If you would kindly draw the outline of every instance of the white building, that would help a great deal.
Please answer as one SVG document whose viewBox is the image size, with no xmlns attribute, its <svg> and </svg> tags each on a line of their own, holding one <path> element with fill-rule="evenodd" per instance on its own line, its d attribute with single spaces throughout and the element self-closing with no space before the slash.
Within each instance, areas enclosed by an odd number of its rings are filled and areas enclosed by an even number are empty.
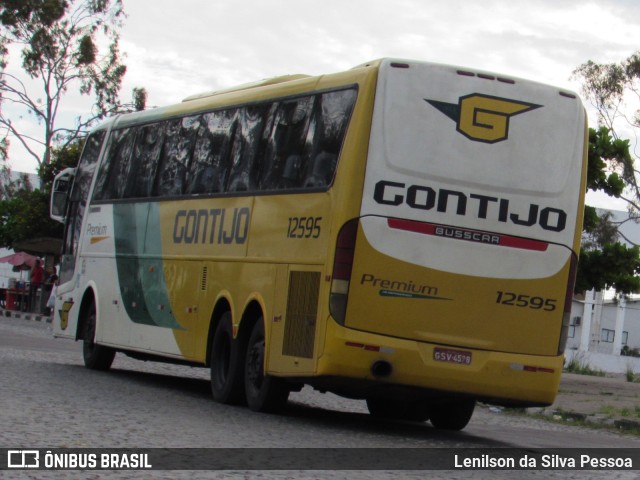
<svg viewBox="0 0 640 480">
<path fill-rule="evenodd" d="M 567 345 L 567 349 L 574 350 L 591 351 L 604 354 L 620 355 L 622 349 L 629 350 L 637 349 L 640 353 L 640 298 L 634 297 L 621 300 L 614 298 L 604 299 L 600 296 L 587 294 L 585 299 L 574 297 L 571 314 L 571 323 Z"/>
</svg>

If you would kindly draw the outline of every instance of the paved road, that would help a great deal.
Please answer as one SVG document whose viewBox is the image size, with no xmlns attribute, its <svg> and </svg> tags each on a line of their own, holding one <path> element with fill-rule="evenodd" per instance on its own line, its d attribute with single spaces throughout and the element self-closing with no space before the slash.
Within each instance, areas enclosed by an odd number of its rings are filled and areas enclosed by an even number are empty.
<svg viewBox="0 0 640 480">
<path fill-rule="evenodd" d="M 87 371 L 82 365 L 81 344 L 51 338 L 51 326 L 45 323 L 9 318 L 0 318 L 0 353 L 2 404 L 0 411 L 0 447 L 44 448 L 273 447 L 365 448 L 382 447 L 404 448 L 413 447 L 542 447 L 550 449 L 565 447 L 640 447 L 640 439 L 601 431 L 559 425 L 531 418 L 492 413 L 487 407 L 478 408 L 469 426 L 462 432 L 440 432 L 425 424 L 372 421 L 363 402 L 344 399 L 330 394 L 320 394 L 308 388 L 291 396 L 290 407 L 281 415 L 257 414 L 245 408 L 215 404 L 210 397 L 208 370 L 136 361 L 119 354 L 110 372 Z M 358 478 L 389 478 L 391 472 L 206 472 L 184 473 L 184 478 Z M 534 472 L 518 472 L 517 478 L 637 478 L 637 472 Z M 131 478 L 131 473 L 71 472 L 11 472 L 10 478 L 115 478 Z M 437 472 L 437 478 L 513 478 L 513 472 Z M 425 472 L 393 472 L 393 478 L 427 478 Z M 151 472 L 154 478 L 178 478 L 184 472 Z M 149 471 L 138 478 L 149 478 Z"/>
</svg>

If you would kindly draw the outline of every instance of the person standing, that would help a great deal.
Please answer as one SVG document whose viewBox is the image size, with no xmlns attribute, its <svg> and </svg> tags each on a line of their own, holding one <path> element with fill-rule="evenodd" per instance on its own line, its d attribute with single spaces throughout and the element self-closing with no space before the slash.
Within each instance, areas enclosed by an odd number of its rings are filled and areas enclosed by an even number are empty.
<svg viewBox="0 0 640 480">
<path fill-rule="evenodd" d="M 44 269 L 42 263 L 40 259 L 36 259 L 34 266 L 31 271 L 30 283 L 29 296 L 29 302 L 30 308 L 29 310 L 33 311 L 36 306 L 36 293 L 38 289 L 42 287 L 44 280 Z"/>
</svg>

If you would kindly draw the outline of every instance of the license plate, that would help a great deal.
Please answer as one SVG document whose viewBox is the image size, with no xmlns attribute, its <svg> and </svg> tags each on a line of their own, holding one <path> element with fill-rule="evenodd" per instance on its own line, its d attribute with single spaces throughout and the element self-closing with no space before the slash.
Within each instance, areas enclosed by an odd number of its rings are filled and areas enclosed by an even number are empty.
<svg viewBox="0 0 640 480">
<path fill-rule="evenodd" d="M 470 365 L 472 360 L 472 353 L 468 351 L 449 349 L 436 347 L 434 349 L 433 358 L 435 361 L 452 363 L 464 365 Z"/>
</svg>

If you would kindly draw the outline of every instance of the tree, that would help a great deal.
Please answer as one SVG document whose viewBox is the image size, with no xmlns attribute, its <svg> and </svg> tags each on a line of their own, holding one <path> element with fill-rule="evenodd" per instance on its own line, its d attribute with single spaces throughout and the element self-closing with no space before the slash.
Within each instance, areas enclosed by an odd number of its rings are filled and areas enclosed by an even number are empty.
<svg viewBox="0 0 640 480">
<path fill-rule="evenodd" d="M 637 181 L 637 175 L 639 171 L 635 168 L 632 156 L 624 153 L 625 144 L 628 151 L 629 145 L 627 140 L 622 140 L 619 131 L 640 128 L 640 110 L 628 112 L 628 104 L 640 101 L 640 52 L 636 52 L 621 63 L 599 64 L 589 61 L 577 68 L 574 72 L 574 76 L 582 81 L 583 87 L 583 93 L 596 109 L 601 132 L 605 127 L 611 139 L 601 136 L 603 141 L 596 144 L 595 148 L 604 148 L 605 152 L 615 151 L 615 155 L 605 160 L 604 170 L 618 173 L 625 184 L 624 192 L 620 192 L 617 196 L 628 202 L 631 214 L 635 218 L 640 218 L 640 188 Z"/>
<path fill-rule="evenodd" d="M 12 248 L 15 243 L 23 240 L 44 237 L 62 238 L 62 225 L 49 219 L 49 198 L 45 191 L 37 189 L 29 189 L 25 188 L 17 192 L 11 199 L 0 202 L 0 243 L 3 247 Z"/>
<path fill-rule="evenodd" d="M 88 128 L 97 120 L 107 115 L 125 110 L 144 109 L 147 94 L 143 88 L 135 89 L 133 102 L 124 106 L 119 100 L 119 90 L 127 67 L 122 63 L 118 45 L 119 35 L 117 31 L 124 17 L 122 0 L 0 0 L 0 92 L 3 109 L 0 113 L 0 126 L 5 139 L 17 139 L 40 167 L 50 163 L 53 145 L 64 148 L 86 133 Z M 88 115 L 78 117 L 73 125 L 61 125 L 58 119 L 63 101 L 71 89 L 76 89 L 80 94 L 93 97 L 93 108 Z M 34 119 L 42 129 L 42 136 L 31 136 L 20 130 L 15 120 L 25 114 Z M 6 68 L 11 58 L 16 56 L 18 49 L 22 59 L 21 68 L 31 81 L 24 81 L 26 77 L 9 73 Z M 104 42 L 108 45 L 102 53 L 99 46 Z"/>
<path fill-rule="evenodd" d="M 640 98 L 640 55 L 636 53 L 619 64 L 602 65 L 589 61 L 576 69 L 573 74 L 582 81 L 584 94 L 596 108 L 600 127 L 589 131 L 588 173 L 588 189 L 595 191 L 600 190 L 611 196 L 626 200 L 629 206 L 629 221 L 638 221 L 640 217 L 640 195 L 633 158 L 630 152 L 629 141 L 621 139 L 615 128 L 640 128 L 640 112 L 625 113 L 625 101 L 629 96 Z M 618 241 L 621 236 L 628 244 L 632 243 L 617 230 L 620 225 L 612 222 L 610 214 L 599 215 L 593 207 L 585 207 L 585 233 L 580 258 L 576 291 L 595 289 L 615 288 L 618 293 L 626 294 L 640 291 L 640 248 L 636 245 L 629 246 Z"/>
<path fill-rule="evenodd" d="M 12 189 L 0 202 L 0 246 L 10 248 L 17 242 L 41 237 L 62 238 L 62 224 L 49 219 L 49 200 L 53 180 L 56 174 L 65 168 L 76 166 L 84 143 L 84 139 L 80 139 L 64 147 L 52 149 L 51 161 L 47 164 L 41 166 L 39 174 L 41 181 L 40 189 L 34 189 L 26 176 L 16 182 L 10 182 Z"/>
</svg>

